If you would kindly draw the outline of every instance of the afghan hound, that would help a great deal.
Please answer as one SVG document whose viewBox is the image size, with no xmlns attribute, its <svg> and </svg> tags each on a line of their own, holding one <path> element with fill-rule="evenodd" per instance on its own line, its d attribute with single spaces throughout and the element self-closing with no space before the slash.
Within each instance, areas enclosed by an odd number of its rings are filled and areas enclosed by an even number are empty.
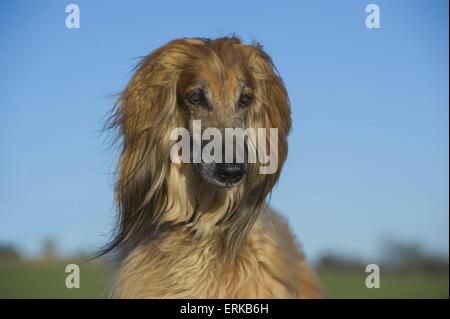
<svg viewBox="0 0 450 319">
<path fill-rule="evenodd" d="M 112 286 L 111 298 L 314 298 L 322 296 L 322 290 L 314 271 L 309 266 L 283 218 L 268 207 L 267 198 L 278 178 L 287 154 L 287 136 L 291 126 L 290 107 L 287 91 L 272 61 L 259 44 L 244 45 L 236 36 L 216 39 L 186 38 L 173 40 L 142 59 L 127 86 L 117 101 L 108 126 L 115 129 L 120 139 L 121 152 L 116 174 L 115 199 L 118 209 L 117 228 L 113 239 L 101 252 L 120 251 L 121 260 Z M 171 157 L 172 149 L 179 140 L 170 138 L 174 130 L 182 128 L 190 134 L 189 146 L 196 147 L 194 121 L 201 121 L 202 128 L 215 128 L 221 134 L 228 128 L 254 129 L 258 134 L 258 144 L 272 145 L 267 134 L 260 142 L 260 129 L 276 128 L 278 133 L 270 150 L 277 160 L 274 173 L 261 173 L 262 162 L 250 161 L 246 150 L 245 160 L 238 163 L 234 154 L 231 162 L 211 161 L 176 162 Z M 199 149 L 204 149 L 207 145 L 202 141 Z M 251 144 L 246 137 L 245 145 Z"/>
</svg>

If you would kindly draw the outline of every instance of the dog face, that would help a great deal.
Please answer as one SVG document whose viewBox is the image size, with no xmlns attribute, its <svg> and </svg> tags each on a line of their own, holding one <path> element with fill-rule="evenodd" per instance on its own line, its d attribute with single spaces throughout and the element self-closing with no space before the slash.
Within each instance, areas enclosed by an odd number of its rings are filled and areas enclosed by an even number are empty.
<svg viewBox="0 0 450 319">
<path fill-rule="evenodd" d="M 247 171 L 247 162 L 236 162 L 235 146 L 234 142 L 227 144 L 225 129 L 245 129 L 248 109 L 252 107 L 255 99 L 254 83 L 249 70 L 245 64 L 245 60 L 240 51 L 236 50 L 232 54 L 237 55 L 232 59 L 225 59 L 219 55 L 199 60 L 195 60 L 182 70 L 177 86 L 177 99 L 182 116 L 191 136 L 194 136 L 193 127 L 194 120 L 201 122 L 202 134 L 206 128 L 215 128 L 220 134 L 220 154 L 213 154 L 220 160 L 207 163 L 202 159 L 200 163 L 195 165 L 198 171 L 205 182 L 221 187 L 229 187 L 237 185 L 242 181 Z M 233 154 L 233 159 L 230 163 L 225 160 L 225 146 L 230 147 Z M 202 152 L 208 140 L 202 140 L 200 143 Z"/>
<path fill-rule="evenodd" d="M 172 41 L 151 53 L 142 60 L 117 102 L 108 127 L 116 128 L 122 143 L 115 190 L 119 213 L 119 223 L 118 234 L 104 251 L 108 251 L 122 245 L 133 245 L 154 232 L 161 225 L 183 224 L 193 220 L 199 231 L 203 233 L 217 226 L 224 229 L 224 246 L 230 255 L 237 253 L 257 215 L 278 178 L 287 153 L 287 137 L 291 122 L 288 96 L 282 81 L 269 57 L 259 45 L 245 45 L 237 37 L 213 39 L 181 39 Z M 237 152 L 231 156 L 231 160 L 206 162 L 202 160 L 189 163 L 175 164 L 170 157 L 175 141 L 171 139 L 171 133 L 178 128 L 188 131 L 191 137 L 195 135 L 194 124 L 197 119 L 201 121 L 202 129 L 215 128 L 226 138 L 225 129 L 250 128 L 256 132 L 261 129 L 277 128 L 276 142 L 277 168 L 272 174 L 262 174 L 260 161 L 252 162 Z M 263 136 L 258 133 L 257 145 L 270 145 L 269 134 Z M 216 212 L 202 217 L 196 216 L 202 211 Z M 199 146 L 203 149 L 208 146 L 201 142 Z M 198 139 L 192 138 L 192 142 L 195 146 Z"/>
</svg>

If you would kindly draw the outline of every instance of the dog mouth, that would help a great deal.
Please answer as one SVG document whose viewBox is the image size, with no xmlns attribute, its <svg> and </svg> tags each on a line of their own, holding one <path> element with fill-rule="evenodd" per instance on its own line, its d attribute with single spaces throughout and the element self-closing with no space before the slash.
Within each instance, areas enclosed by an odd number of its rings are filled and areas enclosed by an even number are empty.
<svg viewBox="0 0 450 319">
<path fill-rule="evenodd" d="M 234 187 L 240 184 L 244 178 L 244 177 L 247 172 L 246 165 L 243 163 L 199 163 L 195 165 L 200 175 L 204 181 L 212 185 L 223 187 Z"/>
</svg>

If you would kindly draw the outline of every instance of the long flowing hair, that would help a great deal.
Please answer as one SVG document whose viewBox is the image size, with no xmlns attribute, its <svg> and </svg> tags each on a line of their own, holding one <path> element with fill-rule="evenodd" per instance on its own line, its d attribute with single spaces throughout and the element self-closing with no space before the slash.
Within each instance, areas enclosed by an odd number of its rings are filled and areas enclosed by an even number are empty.
<svg viewBox="0 0 450 319">
<path fill-rule="evenodd" d="M 101 250 L 99 254 L 105 254 L 117 248 L 131 248 L 148 239 L 153 239 L 175 226 L 188 224 L 199 233 L 207 233 L 206 220 L 201 215 L 202 202 L 209 196 L 209 202 L 216 201 L 220 211 L 210 226 L 221 230 L 224 253 L 232 260 L 237 256 L 255 220 L 266 204 L 266 199 L 277 180 L 283 163 L 287 154 L 287 137 L 291 124 L 289 99 L 282 81 L 270 58 L 258 44 L 246 45 L 235 37 L 212 40 L 196 38 L 174 40 L 142 59 L 127 86 L 118 100 L 106 127 L 116 130 L 120 142 L 120 158 L 118 163 L 115 187 L 115 199 L 118 210 L 117 225 L 113 240 Z M 199 196 L 195 191 L 202 187 L 202 180 L 193 178 L 192 168 L 188 167 L 187 177 L 195 181 L 196 185 L 183 190 L 187 202 L 178 203 L 181 194 L 175 194 L 179 176 L 173 173 L 173 164 L 170 159 L 170 149 L 174 142 L 169 137 L 171 130 L 184 124 L 180 122 L 179 106 L 177 95 L 177 83 L 182 70 L 197 59 L 231 59 L 235 61 L 251 75 L 254 82 L 255 104 L 247 113 L 246 126 L 253 128 L 278 128 L 278 171 L 273 174 L 259 174 L 259 162 L 251 164 L 244 182 L 234 190 L 228 191 L 227 195 L 220 194 Z"/>
</svg>

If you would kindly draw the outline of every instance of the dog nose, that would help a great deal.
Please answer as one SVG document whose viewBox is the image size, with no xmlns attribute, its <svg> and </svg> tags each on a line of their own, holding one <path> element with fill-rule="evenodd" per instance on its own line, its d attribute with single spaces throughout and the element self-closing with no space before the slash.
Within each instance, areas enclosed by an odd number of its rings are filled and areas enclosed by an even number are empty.
<svg viewBox="0 0 450 319">
<path fill-rule="evenodd" d="M 246 172 L 245 165 L 242 163 L 217 163 L 215 168 L 216 174 L 222 181 L 231 183 L 235 183 L 242 179 Z"/>
</svg>

